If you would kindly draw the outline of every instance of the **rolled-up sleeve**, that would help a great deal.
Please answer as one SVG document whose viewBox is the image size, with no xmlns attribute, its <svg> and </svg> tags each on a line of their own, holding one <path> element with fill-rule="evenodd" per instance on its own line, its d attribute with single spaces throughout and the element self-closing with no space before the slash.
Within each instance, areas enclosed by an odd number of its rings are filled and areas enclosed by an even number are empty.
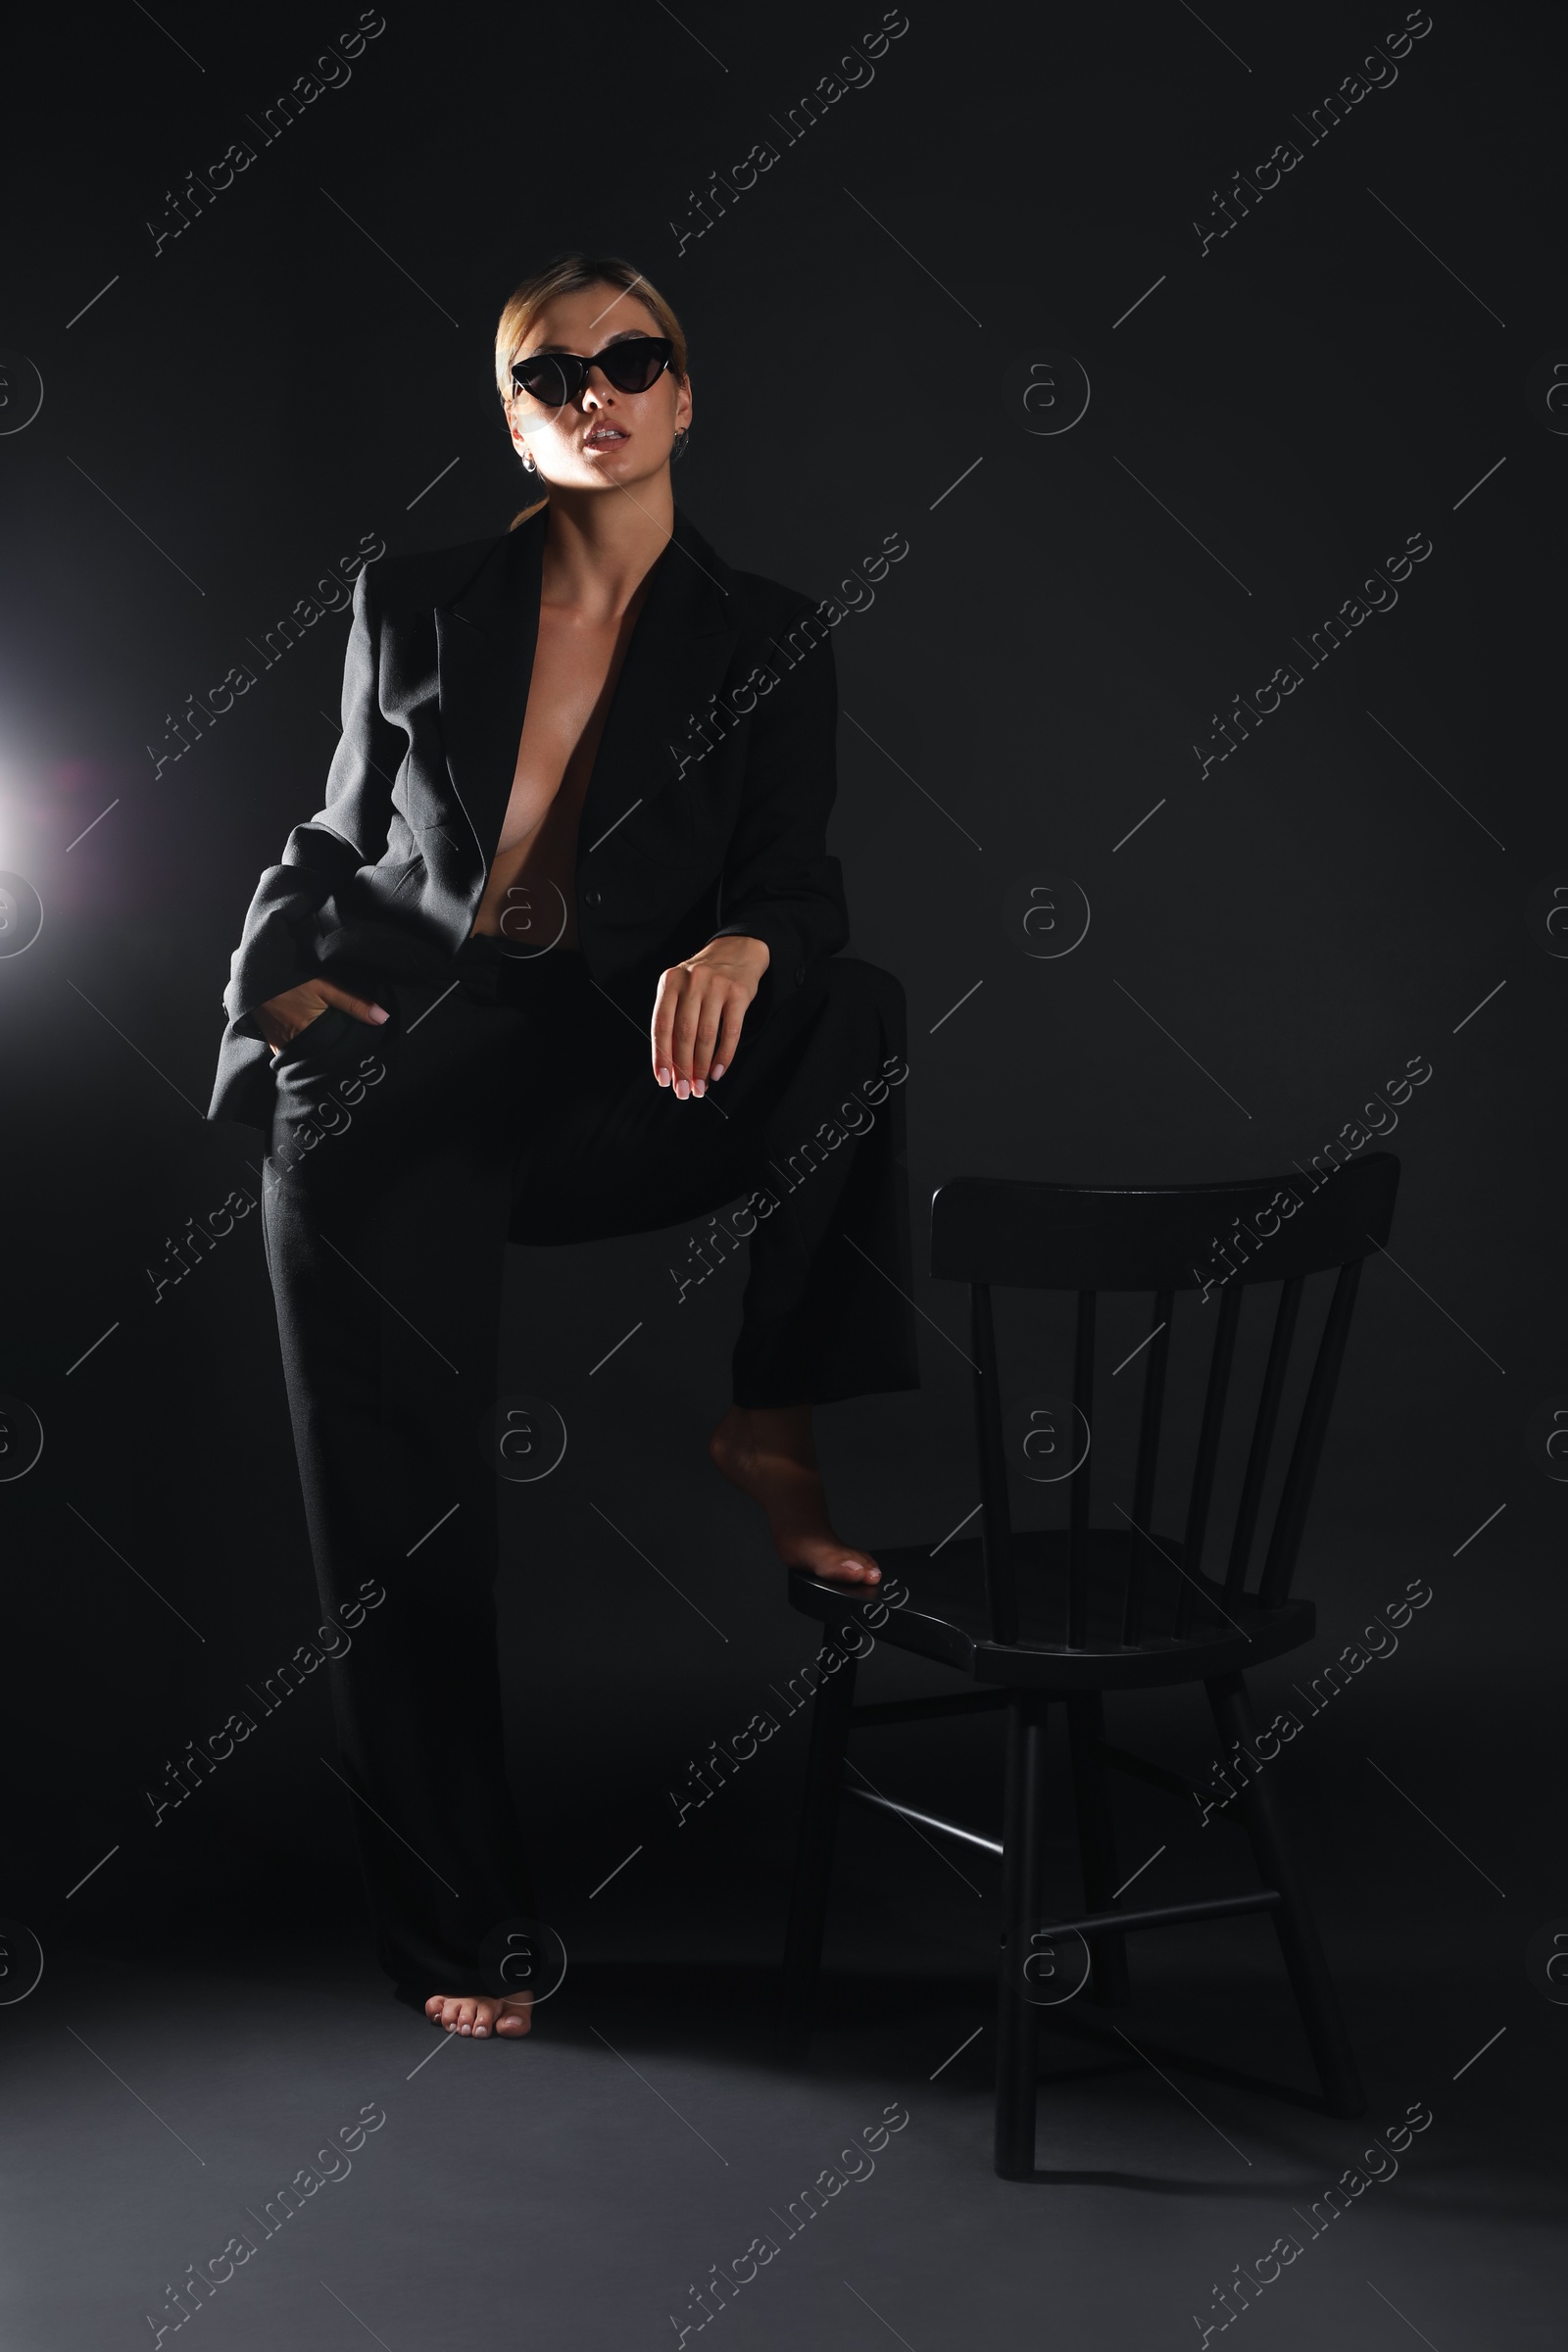
<svg viewBox="0 0 1568 2352">
<path fill-rule="evenodd" d="M 724 919 L 713 935 L 760 938 L 769 949 L 770 999 L 777 1004 L 796 991 L 814 962 L 845 946 L 849 932 L 840 862 L 826 852 L 826 827 L 836 794 L 837 687 L 833 646 L 822 621 L 815 622 L 822 634 L 798 651 L 804 631 L 798 618 L 787 642 L 798 658 L 780 672 L 784 647 L 771 666 L 777 682 L 759 702 L 752 719 L 741 808 L 728 846 L 722 870 L 719 911 Z"/>
<path fill-rule="evenodd" d="M 376 862 L 386 848 L 390 827 L 392 786 L 408 745 L 404 732 L 385 717 L 379 700 L 379 618 L 373 565 L 367 565 L 357 577 L 342 694 L 342 734 L 329 770 L 324 807 L 290 834 L 279 863 L 264 870 L 250 906 L 223 1001 L 230 1020 L 242 1035 L 259 1036 L 252 1019 L 257 1006 L 313 976 L 317 964 L 309 939 L 318 909 L 365 864 Z"/>
</svg>

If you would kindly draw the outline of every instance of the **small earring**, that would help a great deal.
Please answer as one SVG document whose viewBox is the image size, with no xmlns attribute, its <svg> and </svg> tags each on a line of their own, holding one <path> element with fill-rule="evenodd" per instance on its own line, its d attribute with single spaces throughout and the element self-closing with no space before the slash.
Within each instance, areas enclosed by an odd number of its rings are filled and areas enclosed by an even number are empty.
<svg viewBox="0 0 1568 2352">
<path fill-rule="evenodd" d="M 532 473 L 537 470 L 532 457 L 526 452 L 522 452 L 522 463 L 524 469 Z"/>
<path fill-rule="evenodd" d="M 671 458 L 676 461 L 684 455 L 690 438 L 690 427 L 682 427 L 676 433 L 672 443 Z"/>
</svg>

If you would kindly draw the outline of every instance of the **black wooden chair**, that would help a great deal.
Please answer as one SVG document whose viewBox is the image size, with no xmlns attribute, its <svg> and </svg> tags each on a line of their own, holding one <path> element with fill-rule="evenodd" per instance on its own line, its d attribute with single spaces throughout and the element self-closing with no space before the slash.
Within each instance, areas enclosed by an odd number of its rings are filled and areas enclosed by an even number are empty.
<svg viewBox="0 0 1568 2352">
<path fill-rule="evenodd" d="M 908 1589 L 875 1637 L 967 1676 L 973 1691 L 856 1706 L 854 1656 L 819 1684 L 813 1715 L 786 1955 L 786 2021 L 798 2051 L 808 2035 L 823 1939 L 838 1800 L 846 1795 L 999 1860 L 1004 1876 L 995 2163 L 1004 2179 L 1034 2174 L 1038 1996 L 1056 1964 L 1088 1948 L 1094 2000 L 1112 2007 L 1128 2000 L 1127 1934 L 1265 1909 L 1271 1914 L 1330 2114 L 1362 2114 L 1362 2086 L 1267 1773 L 1236 1772 L 1236 1801 L 1221 1814 L 1247 1829 L 1262 1887 L 1210 1900 L 1120 1907 L 1107 1766 L 1191 1800 L 1194 1783 L 1105 1741 L 1102 1694 L 1201 1682 L 1226 1754 L 1253 1751 L 1255 1732 L 1245 1673 L 1313 1638 L 1315 1608 L 1289 1593 L 1350 1325 L 1362 1260 L 1388 1238 L 1400 1164 L 1384 1152 L 1312 1177 L 1136 1189 L 963 1178 L 941 1187 L 932 1203 L 932 1274 L 969 1283 L 981 1534 L 927 1546 L 876 1547 L 886 1590 Z M 1008 1714 L 1002 1838 L 992 1838 L 873 1791 L 845 1764 L 849 1732 L 995 1706 Z M 1076 1438 L 1039 1418 L 1023 1436 L 1001 1396 L 992 1288 L 1077 1293 L 1071 1419 Z M 1096 1419 L 1097 1293 L 1153 1292 L 1130 1510 L 1109 1526 L 1091 1525 L 1091 1479 L 1109 1500 Z M 1276 1281 L 1280 1287 L 1223 1573 L 1203 1567 L 1245 1296 Z M 1177 1293 L 1195 1293 L 1182 1311 L 1213 1328 L 1181 1534 L 1156 1531 L 1154 1501 Z M 1084 1899 L 1083 1916 L 1055 1921 L 1041 1913 L 1046 1710 L 1059 1700 L 1066 1710 Z M 1255 1586 L 1248 1582 L 1307 1280 L 1334 1272 L 1334 1280 Z M 1007 1475 L 1031 1445 L 1070 1443 L 1074 1458 L 1089 1447 L 1068 1480 L 1068 1527 L 1056 1533 L 1013 1530 Z M 791 1605 L 827 1625 L 850 1617 L 866 1593 L 797 1572 L 790 1577 Z"/>
</svg>

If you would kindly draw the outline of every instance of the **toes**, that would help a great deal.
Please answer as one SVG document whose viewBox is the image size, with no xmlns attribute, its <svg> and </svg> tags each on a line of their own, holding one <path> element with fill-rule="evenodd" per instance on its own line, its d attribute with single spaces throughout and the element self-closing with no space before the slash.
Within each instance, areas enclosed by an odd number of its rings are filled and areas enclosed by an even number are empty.
<svg viewBox="0 0 1568 2352">
<path fill-rule="evenodd" d="M 880 1571 L 874 1563 L 844 1555 L 818 1572 L 830 1578 L 851 1583 L 874 1584 L 880 1581 Z"/>
<path fill-rule="evenodd" d="M 434 1994 L 424 2003 L 425 2015 L 447 2032 L 481 2039 L 501 2031 L 514 2034 L 529 2031 L 528 2003 L 503 2004 L 492 1997 Z"/>
</svg>

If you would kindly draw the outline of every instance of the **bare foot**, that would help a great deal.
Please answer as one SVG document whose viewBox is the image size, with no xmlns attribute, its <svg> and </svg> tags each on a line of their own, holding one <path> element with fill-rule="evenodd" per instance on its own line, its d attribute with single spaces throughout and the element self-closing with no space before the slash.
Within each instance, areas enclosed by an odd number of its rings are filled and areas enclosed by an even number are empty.
<svg viewBox="0 0 1568 2352">
<path fill-rule="evenodd" d="M 514 2039 L 530 2031 L 532 1994 L 496 1997 L 485 1995 L 465 1996 L 433 1994 L 425 2004 L 425 2015 L 447 2031 L 479 2038 L 493 2034 Z"/>
<path fill-rule="evenodd" d="M 869 1585 L 880 1583 L 881 1572 L 871 1554 L 843 1543 L 832 1530 L 812 1438 L 809 1405 L 785 1408 L 744 1408 L 733 1405 L 710 1435 L 710 1458 L 731 1483 L 764 1507 L 778 1554 L 789 1566 L 808 1570 L 825 1580 Z"/>
</svg>

